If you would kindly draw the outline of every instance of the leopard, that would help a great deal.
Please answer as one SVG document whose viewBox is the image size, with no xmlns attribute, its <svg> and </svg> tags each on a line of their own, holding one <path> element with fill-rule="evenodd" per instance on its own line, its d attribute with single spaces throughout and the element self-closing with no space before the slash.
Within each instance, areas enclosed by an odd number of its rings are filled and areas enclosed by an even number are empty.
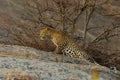
<svg viewBox="0 0 120 80">
<path fill-rule="evenodd" d="M 85 50 L 79 46 L 71 36 L 64 32 L 53 28 L 46 27 L 44 28 L 40 31 L 40 36 L 41 40 L 49 39 L 50 40 L 54 43 L 56 47 L 54 51 L 56 53 L 60 53 L 61 51 L 63 55 L 64 54 L 70 57 L 80 59 L 80 58 L 88 61 L 92 63 L 98 64 L 93 58 L 91 55 L 87 54 Z"/>
</svg>

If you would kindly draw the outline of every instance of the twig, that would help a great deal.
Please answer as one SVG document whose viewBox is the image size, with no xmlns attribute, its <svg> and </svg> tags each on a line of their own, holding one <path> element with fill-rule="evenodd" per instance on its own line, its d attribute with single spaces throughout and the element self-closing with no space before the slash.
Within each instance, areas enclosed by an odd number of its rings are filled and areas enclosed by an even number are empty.
<svg viewBox="0 0 120 80">
<path fill-rule="evenodd" d="M 105 39 L 106 34 L 109 33 L 115 29 L 119 27 L 120 26 L 115 26 L 117 27 L 114 27 L 110 29 L 106 30 L 102 33 L 97 36 L 92 42 L 92 43 L 96 42 L 100 42 L 98 41 Z M 114 37 L 112 36 L 117 36 L 119 34 L 115 34 L 113 35 L 109 35 L 111 36 L 107 35 L 107 38 Z"/>
<path fill-rule="evenodd" d="M 93 5 L 93 6 L 90 7 L 89 15 L 87 15 L 88 13 L 86 9 L 86 24 L 84 30 L 84 38 L 83 36 L 84 40 L 84 45 L 83 46 L 87 45 L 86 44 L 86 39 L 87 35 L 88 27 L 89 22 L 94 11 L 94 9 L 96 5 L 96 0 L 95 1 Z"/>
</svg>

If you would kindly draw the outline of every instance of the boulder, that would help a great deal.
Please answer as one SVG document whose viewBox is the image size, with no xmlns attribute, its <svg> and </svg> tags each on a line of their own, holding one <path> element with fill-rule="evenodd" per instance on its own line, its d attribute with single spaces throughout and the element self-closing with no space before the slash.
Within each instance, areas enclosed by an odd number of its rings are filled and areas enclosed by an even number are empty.
<svg viewBox="0 0 120 80">
<path fill-rule="evenodd" d="M 120 72 L 116 70 L 112 70 L 106 67 L 100 65 L 96 65 L 85 60 L 81 59 L 75 59 L 68 57 L 64 55 L 58 54 L 52 53 L 54 52 L 49 52 L 43 51 L 28 47 L 13 45 L 2 45 L 1 43 L 0 48 L 0 79 L 3 80 L 119 80 L 120 78 Z"/>
</svg>

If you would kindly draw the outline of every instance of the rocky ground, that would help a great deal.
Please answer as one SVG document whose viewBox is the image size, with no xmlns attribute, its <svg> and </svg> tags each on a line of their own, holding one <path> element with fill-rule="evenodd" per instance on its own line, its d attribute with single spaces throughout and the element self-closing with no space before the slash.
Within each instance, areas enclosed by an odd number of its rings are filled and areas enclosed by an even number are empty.
<svg viewBox="0 0 120 80">
<path fill-rule="evenodd" d="M 51 52 L 47 52 L 38 50 L 33 48 L 21 46 L 13 45 L 2 45 L 1 43 L 0 48 L 0 79 L 3 80 L 119 80 L 120 78 L 120 72 L 116 70 L 117 71 L 111 70 L 109 68 L 102 66 L 93 64 L 81 59 L 80 60 L 72 59 L 69 57 L 65 57 L 67 56 L 61 57 L 63 56 L 59 54 L 55 54 Z"/>
<path fill-rule="evenodd" d="M 26 1 L 35 1 L 33 0 L 0 0 L 0 80 L 57 80 L 61 79 L 66 80 L 114 80 L 120 80 L 120 72 L 118 71 L 113 71 L 106 67 L 105 66 L 111 67 L 113 66 L 117 68 L 117 70 L 120 70 L 120 38 L 118 34 L 118 37 L 114 37 L 99 43 L 88 46 L 87 50 L 96 60 L 100 64 L 106 66 L 95 65 L 88 62 L 80 59 L 81 60 L 72 59 L 68 57 L 64 56 L 63 60 L 62 55 L 58 54 L 54 54 L 53 52 L 44 52 L 47 51 L 53 51 L 55 47 L 51 41 L 45 41 L 40 40 L 39 33 L 43 26 L 42 24 L 38 24 L 34 23 L 34 20 L 32 23 L 26 20 L 27 19 L 31 19 L 33 20 L 37 18 L 36 13 L 33 9 L 33 15 L 29 14 L 29 10 L 26 6 Z M 94 28 L 87 32 L 87 37 L 86 41 L 89 43 L 102 33 L 103 31 L 112 27 L 119 26 L 120 26 L 120 0 L 97 0 L 97 4 L 89 22 L 88 27 L 92 28 L 93 27 Z M 75 36 L 73 36 L 78 44 L 83 45 L 80 43 L 82 43 L 80 38 L 84 35 L 85 19 L 85 14 L 83 13 L 80 18 L 77 22 L 76 25 Z M 39 3 L 42 3 L 42 7 L 46 6 L 45 1 L 47 1 L 51 2 L 52 0 L 36 0 L 38 1 L 42 1 Z M 120 34 L 120 28 L 119 28 L 112 32 L 114 32 Z M 60 27 L 60 25 L 54 27 L 57 29 L 61 28 Z M 47 21 L 50 16 L 54 16 L 56 15 L 52 14 L 48 16 Z M 70 29 L 71 31 L 71 27 L 68 26 L 68 33 Z M 57 22 L 52 22 L 53 26 Z M 48 15 L 48 13 L 47 12 L 44 16 Z M 25 46 L 30 46 L 28 47 L 23 47 Z M 83 1 L 85 0 L 81 0 L 79 1 Z M 111 34 L 113 33 L 109 33 L 107 34 Z M 5 44 L 7 45 L 2 45 Z M 19 45 L 21 46 L 16 46 Z M 43 50 L 45 51 L 40 51 Z"/>
</svg>

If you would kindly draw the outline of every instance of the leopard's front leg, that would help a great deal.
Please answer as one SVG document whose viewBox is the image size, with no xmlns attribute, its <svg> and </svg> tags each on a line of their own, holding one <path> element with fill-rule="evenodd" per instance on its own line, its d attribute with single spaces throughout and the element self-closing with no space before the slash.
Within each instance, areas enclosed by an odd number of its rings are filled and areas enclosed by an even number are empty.
<svg viewBox="0 0 120 80">
<path fill-rule="evenodd" d="M 62 50 L 62 62 L 64 62 L 64 58 L 65 52 L 66 51 Z"/>
<path fill-rule="evenodd" d="M 56 46 L 56 48 L 54 52 L 55 53 L 57 54 L 60 53 L 60 47 L 58 46 Z"/>
<path fill-rule="evenodd" d="M 57 45 L 54 51 L 54 52 L 57 56 L 58 53 L 60 53 L 60 49 Z M 58 57 L 56 57 L 56 62 L 59 62 Z"/>
</svg>

